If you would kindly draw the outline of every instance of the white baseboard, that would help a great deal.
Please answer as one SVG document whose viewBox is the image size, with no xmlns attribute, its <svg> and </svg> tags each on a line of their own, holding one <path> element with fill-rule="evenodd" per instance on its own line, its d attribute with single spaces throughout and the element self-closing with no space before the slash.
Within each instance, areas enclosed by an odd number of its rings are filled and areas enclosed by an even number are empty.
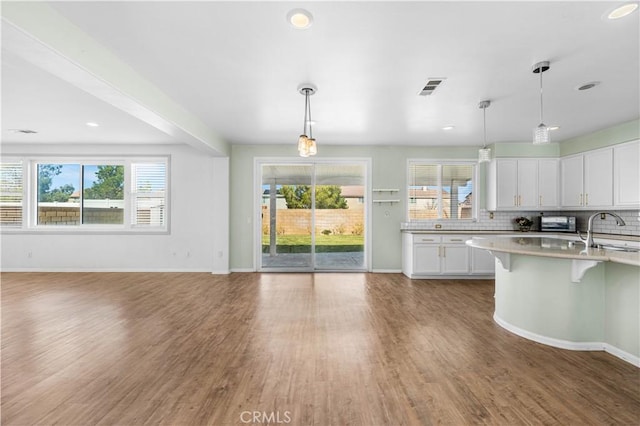
<svg viewBox="0 0 640 426">
<path fill-rule="evenodd" d="M 226 269 L 228 270 L 215 270 L 210 273 L 213 275 L 228 275 L 230 274 L 230 270 Z"/>
<path fill-rule="evenodd" d="M 372 269 L 371 272 L 374 273 L 397 274 L 402 273 L 402 270 L 400 269 Z"/>
<path fill-rule="evenodd" d="M 252 268 L 231 268 L 230 271 L 232 273 L 252 273 L 256 272 L 256 269 Z"/>
<path fill-rule="evenodd" d="M 624 351 L 607 343 L 604 343 L 604 351 L 625 361 L 639 368 L 640 368 L 640 357 L 634 355 Z"/>
<path fill-rule="evenodd" d="M 546 345 L 563 349 L 578 351 L 604 351 L 637 367 L 640 367 L 640 358 L 632 354 L 626 352 L 607 343 L 601 342 L 576 342 L 553 338 L 545 336 L 522 329 L 503 320 L 494 313 L 493 318 L 495 322 L 503 328 L 521 337 Z"/>
<path fill-rule="evenodd" d="M 98 273 L 103 272 L 118 272 L 133 273 L 144 272 L 148 273 L 159 272 L 174 272 L 179 273 L 183 272 L 204 273 L 210 273 L 211 269 L 195 268 L 116 268 L 2 268 L 1 272 L 49 272 L 53 273 L 62 272 L 70 273 L 77 272 L 94 272 Z"/>
</svg>

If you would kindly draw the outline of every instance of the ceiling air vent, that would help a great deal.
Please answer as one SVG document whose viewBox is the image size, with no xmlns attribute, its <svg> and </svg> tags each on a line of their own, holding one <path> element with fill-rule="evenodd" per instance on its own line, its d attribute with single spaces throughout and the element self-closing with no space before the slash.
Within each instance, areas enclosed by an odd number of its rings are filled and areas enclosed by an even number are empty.
<svg viewBox="0 0 640 426">
<path fill-rule="evenodd" d="M 429 78 L 426 84 L 420 92 L 419 95 L 422 96 L 427 96 L 432 94 L 439 86 L 445 79 L 446 78 Z"/>
<path fill-rule="evenodd" d="M 32 134 L 36 134 L 38 132 L 33 130 L 27 129 L 8 129 L 9 132 L 14 133 Z"/>
</svg>

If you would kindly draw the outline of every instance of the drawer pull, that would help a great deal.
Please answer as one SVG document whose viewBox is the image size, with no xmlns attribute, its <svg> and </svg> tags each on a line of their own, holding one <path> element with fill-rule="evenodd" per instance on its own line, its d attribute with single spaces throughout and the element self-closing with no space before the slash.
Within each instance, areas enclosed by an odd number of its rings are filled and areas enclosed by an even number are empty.
<svg viewBox="0 0 640 426">
<path fill-rule="evenodd" d="M 462 239 L 452 239 L 449 241 L 454 242 L 461 242 L 464 240 Z"/>
</svg>

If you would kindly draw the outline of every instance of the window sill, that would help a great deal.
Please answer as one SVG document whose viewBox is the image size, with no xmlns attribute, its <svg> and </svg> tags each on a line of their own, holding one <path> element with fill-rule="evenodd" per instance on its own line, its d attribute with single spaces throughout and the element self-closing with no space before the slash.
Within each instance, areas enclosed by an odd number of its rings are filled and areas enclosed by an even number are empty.
<svg viewBox="0 0 640 426">
<path fill-rule="evenodd" d="M 67 229 L 56 227 L 48 227 L 46 228 L 10 229 L 0 229 L 0 234 L 42 235 L 139 235 L 143 234 L 150 235 L 169 235 L 171 231 L 167 228 L 155 228 L 151 229 L 135 228 L 131 228 L 127 229 L 123 228 L 111 229 L 99 228 Z"/>
</svg>

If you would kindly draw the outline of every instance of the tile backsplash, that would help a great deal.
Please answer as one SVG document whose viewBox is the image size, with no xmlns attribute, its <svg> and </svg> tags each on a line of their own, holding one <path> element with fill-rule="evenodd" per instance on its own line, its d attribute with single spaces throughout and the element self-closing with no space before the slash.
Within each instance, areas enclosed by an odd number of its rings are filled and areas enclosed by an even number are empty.
<svg viewBox="0 0 640 426">
<path fill-rule="evenodd" d="M 513 220 L 517 217 L 526 216 L 533 220 L 535 224 L 533 230 L 537 230 L 539 212 L 493 212 L 493 219 L 490 218 L 490 211 L 480 210 L 477 221 L 437 221 L 409 222 L 401 224 L 401 229 L 434 230 L 436 224 L 442 225 L 440 230 L 474 230 L 479 231 L 502 230 L 516 230 Z M 640 236 L 640 210 L 605 210 L 618 214 L 626 222 L 626 226 L 616 226 L 616 220 L 609 215 L 602 221 L 598 216 L 594 220 L 594 232 L 599 233 L 622 235 Z M 586 231 L 588 219 L 596 211 L 545 211 L 543 215 L 550 216 L 555 215 L 576 217 L 577 228 L 582 231 Z"/>
</svg>

